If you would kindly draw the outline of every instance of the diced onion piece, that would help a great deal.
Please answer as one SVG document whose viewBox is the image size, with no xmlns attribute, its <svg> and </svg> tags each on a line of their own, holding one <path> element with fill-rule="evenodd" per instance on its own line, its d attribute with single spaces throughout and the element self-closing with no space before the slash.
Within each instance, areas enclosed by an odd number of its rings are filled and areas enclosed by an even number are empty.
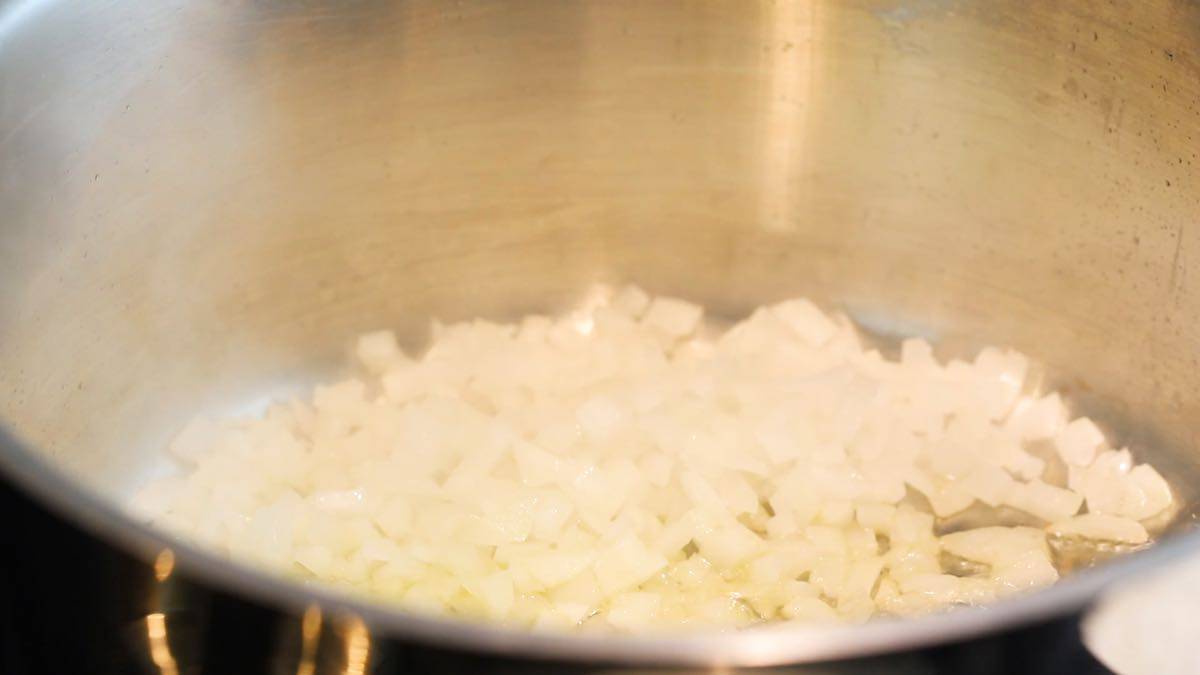
<svg viewBox="0 0 1200 675">
<path fill-rule="evenodd" d="M 1055 535 L 1132 544 L 1142 544 L 1149 540 L 1149 536 L 1145 528 L 1135 520 L 1116 516 L 1094 513 L 1087 513 L 1051 524 L 1047 530 Z"/>
<path fill-rule="evenodd" d="M 838 613 L 827 603 L 816 597 L 801 596 L 793 599 L 786 603 L 779 612 L 786 618 L 806 622 L 817 623 L 836 622 Z"/>
<path fill-rule="evenodd" d="M 515 598 L 511 574 L 505 571 L 499 571 L 473 582 L 468 582 L 465 587 L 484 603 L 489 615 L 494 618 L 505 618 L 513 606 Z"/>
<path fill-rule="evenodd" d="M 681 338 L 692 334 L 697 328 L 702 315 L 702 310 L 698 305 L 675 299 L 659 297 L 652 300 L 642 319 L 644 324 L 672 338 Z"/>
<path fill-rule="evenodd" d="M 781 303 L 771 307 L 770 311 L 810 347 L 820 347 L 826 344 L 834 335 L 837 331 L 837 326 L 833 321 L 811 302 L 803 299 L 797 299 Z"/>
<path fill-rule="evenodd" d="M 1132 469 L 1129 475 L 1130 480 L 1135 484 L 1142 494 L 1142 499 L 1139 507 L 1131 507 L 1125 510 L 1123 515 L 1136 519 L 1143 520 L 1159 514 L 1168 508 L 1172 502 L 1172 495 L 1169 486 L 1156 469 L 1147 464 L 1140 464 Z"/>
<path fill-rule="evenodd" d="M 617 596 L 613 599 L 605 617 L 608 622 L 618 628 L 630 632 L 644 628 L 653 624 L 663 597 L 655 593 L 643 592 L 629 592 Z"/>
<path fill-rule="evenodd" d="M 1058 579 L 1058 574 L 1047 552 L 1043 550 L 1029 550 L 1018 556 L 992 565 L 992 579 L 1008 590 L 1021 591 L 1051 584 Z"/>
<path fill-rule="evenodd" d="M 1047 484 L 1038 479 L 1027 483 L 1015 484 L 1002 501 L 1002 503 L 1030 514 L 1050 523 L 1070 517 L 1078 512 L 1083 502 L 1083 497 L 1073 491 Z"/>
<path fill-rule="evenodd" d="M 695 539 L 701 554 L 720 568 L 734 568 L 746 560 L 760 553 L 763 547 L 762 539 L 757 535 L 739 522 L 731 521 L 713 528 L 703 530 L 697 534 Z"/>
<path fill-rule="evenodd" d="M 634 536 L 627 535 L 600 553 L 594 567 L 595 574 L 604 593 L 610 595 L 635 587 L 667 566 L 667 561 L 663 556 L 652 551 Z"/>
<path fill-rule="evenodd" d="M 1088 418 L 1078 418 L 1069 423 L 1059 434 L 1056 443 L 1056 447 L 1061 458 L 1070 465 L 1081 466 L 1087 466 L 1091 464 L 1104 441 L 1104 436 L 1101 430 Z"/>
<path fill-rule="evenodd" d="M 868 503 L 857 504 L 855 513 L 857 522 L 863 526 L 881 534 L 890 533 L 896 513 L 896 507 L 890 504 Z"/>
<path fill-rule="evenodd" d="M 1011 527 L 993 526 L 962 531 L 944 535 L 939 539 L 943 550 L 965 559 L 992 565 L 1000 565 L 1017 560 L 1029 552 L 1036 552 L 1048 556 L 1048 548 L 1044 532 L 1038 529 L 1027 527 Z"/>
<path fill-rule="evenodd" d="M 554 455 L 544 450 L 535 444 L 525 441 L 518 441 L 513 448 L 513 454 L 521 480 L 527 486 L 535 487 L 547 485 L 554 483 L 562 473 L 562 462 Z"/>
<path fill-rule="evenodd" d="M 1012 493 L 1020 488 L 1021 484 L 1014 480 L 1010 474 L 1002 468 L 982 463 L 978 463 L 962 478 L 959 484 L 963 491 L 982 502 L 990 506 L 996 506 L 1007 503 Z"/>
<path fill-rule="evenodd" d="M 899 580 L 900 591 L 905 594 L 921 596 L 932 603 L 943 605 L 955 604 L 961 601 L 962 581 L 960 577 L 947 574 L 919 574 L 905 577 Z"/>
<path fill-rule="evenodd" d="M 651 302 L 650 296 L 642 289 L 633 285 L 626 285 L 614 297 L 611 304 L 613 308 L 618 310 L 633 318 L 640 318 Z"/>
<path fill-rule="evenodd" d="M 1022 441 L 1035 441 L 1056 438 L 1066 424 L 1067 411 L 1058 393 L 1052 393 L 1039 399 L 1025 399 L 1016 403 L 1005 423 L 1005 428 Z"/>
<path fill-rule="evenodd" d="M 355 348 L 355 355 L 363 366 L 370 372 L 376 374 L 381 374 L 405 358 L 398 344 L 396 337 L 393 332 L 384 330 L 365 334 L 358 338 Z"/>
<path fill-rule="evenodd" d="M 1150 518 L 1166 510 L 1173 503 L 1170 488 L 1154 468 L 1144 464 L 1133 467 L 1128 450 L 1102 452 L 1091 466 L 1084 468 L 1072 468 L 1069 478 L 1069 484 L 1084 495 L 1089 512 L 1115 515 L 1138 520 Z"/>
<path fill-rule="evenodd" d="M 187 464 L 195 464 L 216 446 L 223 432 L 221 425 L 207 416 L 199 416 L 192 419 L 176 436 L 168 447 L 170 453 Z"/>
</svg>

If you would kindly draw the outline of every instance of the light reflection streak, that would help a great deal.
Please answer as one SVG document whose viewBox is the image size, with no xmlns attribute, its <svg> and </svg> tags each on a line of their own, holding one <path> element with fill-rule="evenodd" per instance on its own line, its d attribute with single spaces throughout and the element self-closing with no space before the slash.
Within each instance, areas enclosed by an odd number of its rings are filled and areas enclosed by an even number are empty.
<svg viewBox="0 0 1200 675">
<path fill-rule="evenodd" d="M 769 48 L 765 66 L 768 74 L 762 144 L 762 176 L 761 221 L 767 229 L 778 231 L 789 230 L 794 225 L 795 187 L 801 179 L 800 173 L 806 128 L 802 121 L 813 103 L 810 96 L 818 53 L 814 43 L 814 27 L 818 19 L 819 2 L 780 0 L 772 4 L 765 21 L 764 39 Z"/>
<path fill-rule="evenodd" d="M 17 28 L 20 22 L 31 17 L 41 8 L 53 4 L 44 0 L 28 0 L 22 1 L 18 0 L 0 8 L 0 44 L 4 43 L 4 34 Z"/>
<path fill-rule="evenodd" d="M 316 657 L 322 623 L 322 615 L 320 609 L 314 605 L 308 607 L 303 615 L 301 627 L 302 635 L 301 656 L 296 675 L 313 675 L 316 668 Z"/>
<path fill-rule="evenodd" d="M 344 675 L 365 675 L 369 656 L 370 638 L 366 627 L 361 620 L 355 619 L 348 623 L 345 633 L 346 651 L 346 667 L 344 671 Z"/>
<path fill-rule="evenodd" d="M 171 652 L 167 638 L 167 629 L 164 613 L 156 612 L 146 615 L 147 633 L 151 659 L 163 675 L 178 675 L 178 667 L 175 659 Z"/>
<path fill-rule="evenodd" d="M 171 549 L 163 549 L 155 559 L 153 567 L 156 580 L 161 583 L 167 580 L 172 573 L 175 565 L 175 558 Z"/>
</svg>

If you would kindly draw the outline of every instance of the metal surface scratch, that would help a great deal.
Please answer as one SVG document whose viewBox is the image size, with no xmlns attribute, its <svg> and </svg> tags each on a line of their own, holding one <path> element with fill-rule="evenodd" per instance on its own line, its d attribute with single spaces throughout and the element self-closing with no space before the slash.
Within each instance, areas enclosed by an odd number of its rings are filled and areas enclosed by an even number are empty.
<svg viewBox="0 0 1200 675">
<path fill-rule="evenodd" d="M 1180 271 L 1180 264 L 1183 240 L 1185 231 L 1185 227 L 1182 223 L 1178 228 L 1176 235 L 1175 247 L 1173 255 L 1171 270 L 1169 281 L 1169 294 L 1173 296 L 1177 295 L 1179 291 L 1178 278 Z"/>
</svg>

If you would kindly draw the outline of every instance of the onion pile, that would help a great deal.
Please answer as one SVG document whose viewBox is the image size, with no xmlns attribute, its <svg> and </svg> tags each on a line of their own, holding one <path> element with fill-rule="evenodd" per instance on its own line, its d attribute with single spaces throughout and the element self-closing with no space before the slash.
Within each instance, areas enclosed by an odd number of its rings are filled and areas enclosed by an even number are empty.
<svg viewBox="0 0 1200 675">
<path fill-rule="evenodd" d="M 1027 391 L 1028 359 L 1013 351 L 985 347 L 972 362 L 939 363 L 925 340 L 905 340 L 896 361 L 865 345 L 851 323 L 801 298 L 762 308 L 727 330 L 719 330 L 696 305 L 627 287 L 616 292 L 598 287 L 585 308 L 559 319 L 533 315 L 511 325 L 479 321 L 434 326 L 432 343 L 419 359 L 405 354 L 389 331 L 363 335 L 356 343 L 359 376 L 314 390 L 310 399 L 274 404 L 260 419 L 196 419 L 169 445 L 181 471 L 146 485 L 130 506 L 148 520 L 247 562 L 413 608 L 534 628 L 630 631 L 747 626 L 767 621 L 863 621 L 877 615 L 908 615 L 994 599 L 1052 583 L 1059 577 L 1050 543 L 1062 538 L 1137 547 L 1149 540 L 1144 522 L 1172 508 L 1172 493 L 1156 469 L 1109 445 L 1099 427 L 1086 417 L 1072 419 L 1060 396 Z M 1026 525 L 1010 526 L 997 514 L 987 526 L 956 530 L 954 516 L 968 511 L 989 514 L 1020 513 Z"/>
</svg>

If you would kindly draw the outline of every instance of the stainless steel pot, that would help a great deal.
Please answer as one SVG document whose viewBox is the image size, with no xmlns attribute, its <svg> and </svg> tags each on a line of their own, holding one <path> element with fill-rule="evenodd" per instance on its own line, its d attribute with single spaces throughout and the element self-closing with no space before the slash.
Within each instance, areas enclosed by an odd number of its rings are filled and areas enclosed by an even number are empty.
<svg viewBox="0 0 1200 675">
<path fill-rule="evenodd" d="M 0 4 L 0 288 L 0 467 L 16 483 L 118 545 L 198 579 L 298 613 L 310 605 L 359 616 L 375 633 L 530 656 L 723 664 L 803 661 L 899 649 L 993 630 L 1077 608 L 1114 580 L 1200 545 L 1197 535 L 1178 534 L 1198 511 L 1200 395 L 1200 4 L 1190 0 L 1024 2 L 1020 0 L 827 0 L 758 2 L 259 0 L 116 2 L 13 0 Z M 729 315 L 784 296 L 807 295 L 841 307 L 879 330 L 931 334 L 951 350 L 987 343 L 1010 344 L 1042 359 L 1054 381 L 1168 474 L 1187 506 L 1161 545 L 1026 598 L 921 619 L 777 634 L 608 639 L 540 636 L 424 618 L 264 576 L 129 521 L 115 505 L 140 481 L 163 469 L 158 453 L 169 433 L 196 409 L 228 409 L 295 386 L 336 366 L 350 335 L 389 324 L 417 345 L 427 318 L 501 317 L 567 306 L 595 280 L 629 281 L 696 300 Z"/>
</svg>

